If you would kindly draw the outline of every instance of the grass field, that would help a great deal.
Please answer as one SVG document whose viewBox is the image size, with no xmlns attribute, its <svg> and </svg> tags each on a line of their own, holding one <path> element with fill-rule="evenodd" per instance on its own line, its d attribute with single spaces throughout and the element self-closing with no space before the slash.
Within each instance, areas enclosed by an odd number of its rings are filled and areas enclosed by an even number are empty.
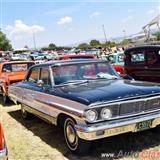
<svg viewBox="0 0 160 160">
<path fill-rule="evenodd" d="M 72 155 L 65 145 L 64 139 L 62 134 L 58 128 L 46 123 L 40 119 L 36 117 L 32 119 L 25 121 L 21 118 L 20 105 L 15 105 L 11 103 L 6 107 L 0 106 L 2 122 L 5 134 L 5 136 L 9 152 L 9 160 L 59 160 L 63 159 L 68 160 L 66 159 L 77 160 L 92 160 L 103 159 L 101 160 L 115 159 L 130 160 L 135 159 L 139 160 L 140 159 L 144 160 L 153 159 L 160 159 L 160 134 L 156 133 L 152 131 L 145 131 L 137 133 L 129 133 L 96 141 L 94 141 L 90 151 L 87 155 L 83 156 Z"/>
</svg>

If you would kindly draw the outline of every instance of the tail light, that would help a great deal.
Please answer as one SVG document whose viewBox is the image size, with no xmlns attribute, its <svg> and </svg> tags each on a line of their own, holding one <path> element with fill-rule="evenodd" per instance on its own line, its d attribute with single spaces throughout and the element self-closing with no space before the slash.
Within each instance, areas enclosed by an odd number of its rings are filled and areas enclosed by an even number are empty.
<svg viewBox="0 0 160 160">
<path fill-rule="evenodd" d="M 1 124 L 0 125 L 0 150 L 3 150 L 5 147 L 4 137 L 3 130 Z"/>
</svg>

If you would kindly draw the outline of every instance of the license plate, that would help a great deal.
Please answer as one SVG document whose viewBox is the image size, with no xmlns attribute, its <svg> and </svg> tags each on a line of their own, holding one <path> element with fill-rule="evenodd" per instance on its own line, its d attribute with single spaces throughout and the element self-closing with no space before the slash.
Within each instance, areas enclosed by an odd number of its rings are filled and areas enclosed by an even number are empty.
<svg viewBox="0 0 160 160">
<path fill-rule="evenodd" d="M 149 129 L 153 126 L 152 125 L 153 120 L 146 120 L 148 121 L 143 121 L 136 124 L 136 126 L 135 130 L 137 131 L 141 131 Z"/>
</svg>

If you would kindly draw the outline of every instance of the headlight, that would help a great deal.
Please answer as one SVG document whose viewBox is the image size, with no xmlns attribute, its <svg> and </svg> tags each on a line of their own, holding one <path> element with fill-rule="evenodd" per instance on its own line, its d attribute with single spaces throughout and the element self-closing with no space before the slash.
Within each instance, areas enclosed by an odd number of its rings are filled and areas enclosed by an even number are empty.
<svg viewBox="0 0 160 160">
<path fill-rule="evenodd" d="M 112 117 L 112 113 L 110 109 L 106 108 L 103 108 L 101 111 L 101 118 L 104 119 L 108 119 Z"/>
<path fill-rule="evenodd" d="M 97 120 L 98 116 L 98 114 L 96 110 L 89 110 L 85 112 L 85 116 L 87 120 L 87 121 L 91 122 L 95 122 L 93 121 Z"/>
</svg>

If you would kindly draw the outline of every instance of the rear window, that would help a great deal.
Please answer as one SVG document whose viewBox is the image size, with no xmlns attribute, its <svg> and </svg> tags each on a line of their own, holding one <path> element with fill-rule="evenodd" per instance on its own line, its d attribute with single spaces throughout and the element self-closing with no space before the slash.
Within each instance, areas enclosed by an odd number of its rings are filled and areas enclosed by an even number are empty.
<svg viewBox="0 0 160 160">
<path fill-rule="evenodd" d="M 28 70 L 33 64 L 34 66 L 34 63 L 18 63 L 16 64 L 4 64 L 3 67 L 2 72 L 19 72 Z"/>
</svg>

